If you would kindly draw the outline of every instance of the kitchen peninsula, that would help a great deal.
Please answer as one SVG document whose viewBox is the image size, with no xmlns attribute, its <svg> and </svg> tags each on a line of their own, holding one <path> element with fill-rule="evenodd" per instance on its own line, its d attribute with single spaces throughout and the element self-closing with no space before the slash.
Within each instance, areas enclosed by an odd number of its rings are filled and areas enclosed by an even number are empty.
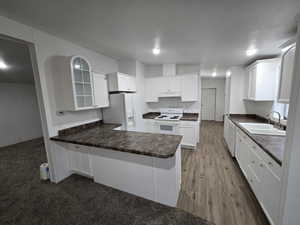
<svg viewBox="0 0 300 225">
<path fill-rule="evenodd" d="M 170 206 L 176 206 L 177 201 L 180 189 L 181 177 L 181 144 L 182 136 L 128 131 L 114 130 L 121 125 L 115 124 L 109 124 L 99 121 L 59 131 L 58 136 L 52 137 L 52 143 L 55 147 L 56 151 L 63 151 L 65 155 L 64 159 L 61 158 L 56 160 L 60 168 L 64 171 L 57 182 L 64 179 L 74 173 L 86 176 L 93 178 L 94 182 L 102 184 L 151 200 Z"/>
</svg>

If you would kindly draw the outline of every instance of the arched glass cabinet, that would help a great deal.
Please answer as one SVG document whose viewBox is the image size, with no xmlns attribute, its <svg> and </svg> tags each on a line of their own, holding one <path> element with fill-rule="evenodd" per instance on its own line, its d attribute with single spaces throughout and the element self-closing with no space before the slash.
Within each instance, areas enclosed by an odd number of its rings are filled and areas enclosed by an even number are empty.
<svg viewBox="0 0 300 225">
<path fill-rule="evenodd" d="M 71 59 L 71 70 L 73 83 L 73 87 L 75 106 L 76 108 L 80 109 L 93 107 L 93 87 L 92 76 L 91 67 L 88 61 L 82 57 L 78 56 L 73 56 Z"/>
</svg>

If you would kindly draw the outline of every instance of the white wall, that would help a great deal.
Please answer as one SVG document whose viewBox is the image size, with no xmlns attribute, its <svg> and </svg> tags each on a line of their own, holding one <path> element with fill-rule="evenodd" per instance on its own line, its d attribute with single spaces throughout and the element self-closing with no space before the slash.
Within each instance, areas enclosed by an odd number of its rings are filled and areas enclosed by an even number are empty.
<svg viewBox="0 0 300 225">
<path fill-rule="evenodd" d="M 199 73 L 201 69 L 200 68 L 200 64 L 176 64 L 176 75 L 188 74 Z M 163 74 L 163 65 L 161 64 L 146 64 L 145 67 L 145 77 L 150 78 L 148 77 L 153 77 L 162 76 Z"/>
<path fill-rule="evenodd" d="M 226 77 L 225 82 L 225 105 L 224 110 L 225 114 L 229 114 L 230 112 L 230 89 L 231 79 L 230 77 Z"/>
<path fill-rule="evenodd" d="M 62 40 L 58 38 L 39 31 L 34 31 L 34 40 L 37 47 L 37 54 L 39 66 L 39 74 L 44 77 L 47 91 L 46 93 L 48 97 L 49 108 L 51 116 L 53 130 L 50 135 L 56 135 L 57 130 L 89 121 L 101 119 L 101 115 L 100 110 L 87 110 L 75 112 L 66 112 L 62 115 L 57 114 L 56 100 L 55 95 L 56 91 L 55 87 L 56 85 L 53 78 L 56 71 L 56 61 L 58 57 L 65 56 L 80 55 L 86 58 L 90 63 L 93 71 L 105 74 L 108 73 L 118 71 L 118 66 L 117 61 L 92 51 L 81 47 L 69 42 Z"/>
<path fill-rule="evenodd" d="M 176 64 L 176 74 L 180 75 L 181 74 L 188 74 L 197 73 L 197 74 L 201 71 L 200 64 Z"/>
<path fill-rule="evenodd" d="M 269 114 L 272 111 L 273 107 L 273 102 L 261 102 L 249 101 L 245 101 L 246 112 L 249 114 L 255 114 L 266 118 L 268 113 Z"/>
<path fill-rule="evenodd" d="M 163 72 L 163 69 L 162 64 L 156 65 L 157 64 L 153 65 L 146 65 L 148 64 L 144 65 L 145 77 L 148 78 L 153 77 L 162 76 Z"/>
<path fill-rule="evenodd" d="M 136 78 L 137 90 L 136 97 L 137 95 L 135 107 L 136 107 L 136 114 L 138 119 L 142 120 L 142 116 L 146 111 L 147 113 L 147 105 L 145 102 L 145 76 L 144 78 L 145 71 L 144 64 L 138 61 L 136 61 Z"/>
<path fill-rule="evenodd" d="M 231 69 L 230 86 L 230 90 L 229 97 L 230 95 L 229 104 L 229 113 L 234 114 L 244 114 L 246 113 L 246 109 L 244 99 L 244 86 L 245 71 L 243 68 L 239 67 L 232 67 Z"/>
<path fill-rule="evenodd" d="M 50 142 L 48 137 L 56 135 L 59 129 L 83 123 L 101 118 L 100 110 L 93 110 L 70 113 L 58 117 L 57 113 L 55 99 L 55 84 L 53 81 L 53 76 L 55 73 L 55 67 L 53 63 L 57 56 L 63 56 L 82 55 L 90 61 L 93 70 L 98 72 L 107 73 L 118 71 L 118 64 L 116 60 L 105 56 L 72 43 L 48 34 L 31 27 L 9 19 L 4 17 L 0 16 L 0 34 L 23 40 L 28 42 L 34 44 L 34 50 L 31 54 L 36 57 L 36 62 L 34 62 L 35 79 L 38 92 L 37 92 L 42 114 L 41 113 L 43 131 L 51 177 L 52 181 L 56 182 L 66 175 L 62 164 L 66 162 L 67 158 L 66 152 L 55 150 L 55 143 Z"/>
<path fill-rule="evenodd" d="M 0 142 L 0 147 L 9 145 L 29 140 L 43 136 L 42 132 L 41 123 L 35 88 L 33 84 L 2 83 L 0 83 L 0 125 L 1 129 Z"/>
<path fill-rule="evenodd" d="M 223 121 L 223 117 L 225 108 L 225 78 L 202 78 L 202 88 L 216 88 L 216 121 Z"/>
<path fill-rule="evenodd" d="M 60 129 L 94 120 L 101 118 L 100 110 L 91 110 L 76 112 L 69 112 L 60 117 L 57 113 L 55 97 L 55 84 L 53 80 L 53 77 L 56 72 L 55 60 L 59 56 L 65 56 L 80 55 L 86 58 L 91 64 L 93 72 L 94 71 L 102 73 L 108 73 L 118 71 L 118 64 L 116 60 L 95 52 L 54 36 L 17 22 L 0 16 L 0 20 L 1 34 L 21 39 L 29 42 L 35 45 L 38 70 L 46 116 L 50 136 L 56 135 L 58 130 Z"/>
<path fill-rule="evenodd" d="M 280 224 L 285 225 L 298 225 L 300 220 L 299 208 L 300 208 L 300 165 L 299 160 L 300 156 L 300 152 L 299 148 L 300 144 L 300 81 L 300 47 L 300 13 L 298 18 L 299 18 L 297 41 L 297 47 L 295 61 L 294 73 L 292 85 L 292 89 L 290 103 L 290 109 L 288 125 L 287 134 L 287 138 L 285 148 L 285 155 L 283 165 L 284 171 L 283 178 L 282 201 L 281 208 L 282 210 L 281 215 L 283 216 Z"/>
</svg>

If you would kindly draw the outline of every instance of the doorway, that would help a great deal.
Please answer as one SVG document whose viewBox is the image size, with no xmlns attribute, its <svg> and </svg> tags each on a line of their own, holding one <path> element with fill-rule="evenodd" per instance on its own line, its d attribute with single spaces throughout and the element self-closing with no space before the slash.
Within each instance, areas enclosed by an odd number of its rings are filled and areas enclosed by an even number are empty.
<svg viewBox="0 0 300 225">
<path fill-rule="evenodd" d="M 0 105 L 1 109 L 0 114 L 0 120 L 1 128 L 6 130 L 1 130 L 0 141 L 0 147 L 3 147 L 43 137 L 40 113 L 37 96 L 30 51 L 29 47 L 25 43 L 7 38 L 0 37 Z"/>
<path fill-rule="evenodd" d="M 201 105 L 201 119 L 204 120 L 216 120 L 216 88 L 202 88 Z"/>
</svg>

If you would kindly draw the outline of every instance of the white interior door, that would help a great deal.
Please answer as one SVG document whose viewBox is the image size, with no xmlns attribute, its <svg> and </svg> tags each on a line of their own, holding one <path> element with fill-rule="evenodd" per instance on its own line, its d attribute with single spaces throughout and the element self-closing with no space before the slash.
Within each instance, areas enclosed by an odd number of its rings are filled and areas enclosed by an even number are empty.
<svg viewBox="0 0 300 225">
<path fill-rule="evenodd" d="M 216 102 L 216 88 L 202 88 L 202 95 L 201 102 L 202 100 L 201 107 L 201 116 L 202 120 L 215 120 Z"/>
</svg>

